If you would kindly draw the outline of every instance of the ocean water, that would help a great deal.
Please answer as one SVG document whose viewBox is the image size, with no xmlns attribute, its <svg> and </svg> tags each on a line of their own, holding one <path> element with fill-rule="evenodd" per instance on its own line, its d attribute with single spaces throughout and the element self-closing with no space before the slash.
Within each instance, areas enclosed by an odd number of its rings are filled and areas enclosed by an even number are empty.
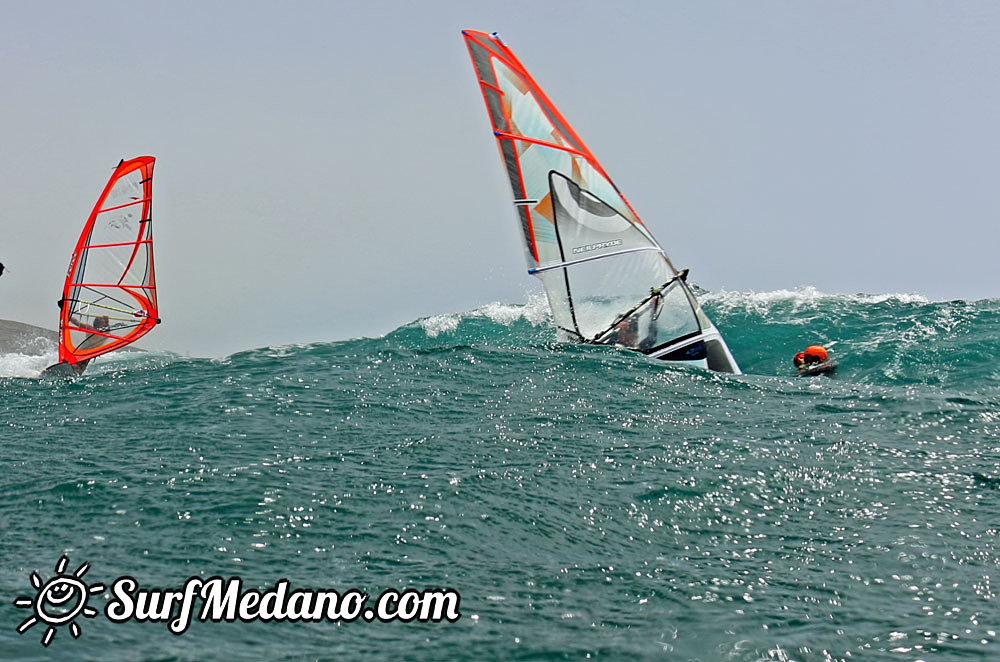
<svg viewBox="0 0 1000 662">
<path fill-rule="evenodd" d="M 251 349 L 219 360 L 133 353 L 97 361 L 82 379 L 42 381 L 30 377 L 54 358 L 54 349 L 0 356 L 4 422 L 0 446 L 0 660 L 583 660 L 1000 660 L 998 534 L 1000 523 L 1000 300 L 933 302 L 910 295 L 829 295 L 801 289 L 768 293 L 704 293 L 703 301 L 747 375 L 733 376 L 659 363 L 628 351 L 557 343 L 541 300 L 419 320 L 381 337 Z M 104 612 L 115 596 L 98 587 L 83 600 L 94 614 L 54 625 L 50 646 L 41 645 L 46 623 L 16 631 L 35 611 L 14 601 L 37 596 L 37 583 L 74 572 L 88 586 L 130 575 L 144 589 L 180 590 L 191 577 L 240 577 L 244 586 L 266 591 L 284 578 L 292 588 L 366 592 L 449 589 L 461 596 L 455 622 L 194 622 L 178 636 L 161 620 L 112 622 Z M 792 376 L 793 352 L 819 341 L 842 362 L 836 378 Z"/>
</svg>

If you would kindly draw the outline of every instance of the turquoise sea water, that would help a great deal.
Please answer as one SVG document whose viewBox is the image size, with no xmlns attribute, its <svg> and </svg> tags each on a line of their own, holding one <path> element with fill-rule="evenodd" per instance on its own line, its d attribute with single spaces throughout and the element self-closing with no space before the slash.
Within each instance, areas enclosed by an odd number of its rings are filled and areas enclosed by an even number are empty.
<svg viewBox="0 0 1000 662">
<path fill-rule="evenodd" d="M 540 301 L 423 319 L 379 338 L 253 349 L 218 360 L 128 353 L 96 363 L 81 380 L 40 381 L 26 376 L 53 356 L 0 356 L 4 425 L 0 445 L 0 659 L 177 660 L 579 660 L 1000 660 L 997 554 L 1000 500 L 1000 300 L 934 303 L 912 296 L 832 296 L 801 290 L 760 294 L 708 293 L 702 299 L 747 375 L 733 376 L 662 364 L 625 350 L 558 344 Z M 284 577 L 292 587 L 366 591 L 449 588 L 462 596 L 457 622 L 247 623 L 195 622 L 179 637 L 159 622 L 113 624 L 104 614 L 110 591 L 88 597 L 96 617 L 77 616 L 79 639 L 63 623 L 45 648 L 41 622 L 20 635 L 15 629 L 34 612 L 14 600 L 35 596 L 31 572 L 46 582 L 65 553 L 70 573 L 86 562 L 88 585 L 130 575 L 144 588 L 181 588 L 189 577 L 234 576 L 263 591 Z M 842 362 L 836 379 L 792 377 L 793 352 L 820 341 Z"/>
</svg>

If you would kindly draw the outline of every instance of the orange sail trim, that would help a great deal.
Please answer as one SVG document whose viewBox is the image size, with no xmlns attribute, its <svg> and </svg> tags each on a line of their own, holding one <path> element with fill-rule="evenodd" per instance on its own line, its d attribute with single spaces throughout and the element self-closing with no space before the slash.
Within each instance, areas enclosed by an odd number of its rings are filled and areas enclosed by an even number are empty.
<svg viewBox="0 0 1000 662">
<path fill-rule="evenodd" d="M 120 162 L 104 188 L 84 226 L 73 252 L 60 301 L 59 362 L 75 365 L 121 348 L 141 338 L 160 322 L 154 272 L 152 238 L 152 179 L 155 157 L 145 156 Z"/>
<path fill-rule="evenodd" d="M 470 30 L 464 30 L 467 40 L 474 40 L 481 45 L 493 49 L 509 68 L 516 72 L 527 85 L 527 89 L 532 94 L 547 113 L 558 120 L 557 126 L 559 131 L 576 149 L 580 153 L 584 154 L 594 167 L 607 176 L 595 157 L 569 123 L 532 77 L 510 49 L 497 38 L 486 33 Z M 498 127 L 494 126 L 494 130 L 502 130 Z"/>
<path fill-rule="evenodd" d="M 557 144 L 552 142 L 535 139 L 520 135 L 511 134 L 495 130 L 495 134 L 498 139 L 511 139 L 562 150 L 569 153 L 587 157 L 591 156 L 589 154 Z"/>
<path fill-rule="evenodd" d="M 534 197 L 527 189 L 521 150 L 504 151 L 503 140 L 512 140 L 551 148 L 585 160 L 590 169 L 614 191 L 632 222 L 645 227 L 635 210 L 613 183 L 603 167 L 570 124 L 514 54 L 496 35 L 474 30 L 463 30 L 463 35 L 479 79 L 479 83 L 503 160 L 507 167 L 516 199 L 530 199 Z M 512 117 L 514 101 L 509 98 L 510 90 L 504 92 L 504 80 L 523 96 L 531 97 L 538 110 L 548 119 L 550 135 L 538 135 L 536 126 L 531 128 L 518 126 Z M 531 259 L 536 263 L 546 261 L 538 244 L 538 231 L 534 210 L 525 209 L 521 212 L 526 242 Z M 581 174 L 575 183 L 588 188 L 592 182 Z M 574 162 L 572 171 L 579 173 L 579 166 Z"/>
</svg>

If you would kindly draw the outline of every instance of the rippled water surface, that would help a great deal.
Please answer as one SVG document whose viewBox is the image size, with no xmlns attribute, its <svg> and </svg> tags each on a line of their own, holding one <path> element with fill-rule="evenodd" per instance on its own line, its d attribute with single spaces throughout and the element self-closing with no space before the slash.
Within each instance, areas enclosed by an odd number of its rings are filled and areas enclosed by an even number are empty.
<svg viewBox="0 0 1000 662">
<path fill-rule="evenodd" d="M 31 378 L 52 356 L 0 356 L 5 429 L 0 442 L 0 593 L 0 658 L 126 660 L 336 659 L 440 659 L 899 660 L 1000 659 L 997 565 L 1000 481 L 1000 301 L 931 303 L 914 296 L 828 296 L 805 290 L 762 294 L 707 293 L 706 306 L 747 375 L 732 376 L 667 365 L 616 349 L 558 344 L 540 302 L 423 319 L 381 338 L 249 350 L 217 361 L 135 353 L 104 360 L 79 380 L 41 381 Z M 451 588 L 462 596 L 457 623 L 196 623 L 182 636 L 171 635 L 165 623 L 112 623 L 104 615 L 110 591 L 89 598 L 98 615 L 78 618 L 79 639 L 61 625 L 49 647 L 40 646 L 44 625 L 15 631 L 32 612 L 13 601 L 36 594 L 29 576 L 52 577 L 62 553 L 94 583 L 131 575 L 144 587 L 179 588 L 191 576 L 237 576 L 262 591 L 284 577 L 295 587 L 365 590 Z M 792 377 L 790 358 L 801 346 L 824 342 L 842 363 L 835 379 Z"/>
</svg>

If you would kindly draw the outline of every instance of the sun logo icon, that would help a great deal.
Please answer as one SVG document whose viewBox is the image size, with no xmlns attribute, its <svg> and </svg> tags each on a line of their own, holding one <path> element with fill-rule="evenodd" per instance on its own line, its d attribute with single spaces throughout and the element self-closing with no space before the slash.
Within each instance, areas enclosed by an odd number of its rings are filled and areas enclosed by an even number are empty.
<svg viewBox="0 0 1000 662">
<path fill-rule="evenodd" d="M 86 605 L 89 595 L 102 593 L 106 587 L 102 584 L 94 584 L 89 586 L 83 582 L 82 578 L 90 568 L 90 563 L 84 563 L 72 574 L 64 573 L 70 559 L 63 554 L 55 566 L 56 575 L 44 583 L 37 572 L 32 572 L 29 580 L 37 592 L 34 598 L 28 597 L 19 597 L 13 602 L 17 608 L 33 608 L 34 614 L 19 625 L 17 631 L 22 634 L 39 622 L 49 625 L 41 641 L 42 645 L 48 647 L 55 635 L 57 627 L 68 623 L 71 636 L 77 639 L 80 635 L 80 628 L 74 619 L 82 613 L 86 618 L 94 618 L 99 612 L 95 609 Z"/>
</svg>

